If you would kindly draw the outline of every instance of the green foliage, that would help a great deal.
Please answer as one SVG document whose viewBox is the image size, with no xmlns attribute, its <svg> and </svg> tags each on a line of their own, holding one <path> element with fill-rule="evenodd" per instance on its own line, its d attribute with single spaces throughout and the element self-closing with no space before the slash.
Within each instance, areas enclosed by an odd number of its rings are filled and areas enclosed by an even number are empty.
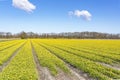
<svg viewBox="0 0 120 80">
<path fill-rule="evenodd" d="M 90 76 L 96 79 L 103 80 L 118 79 L 120 78 L 120 71 L 104 66 L 98 63 L 98 62 L 102 62 L 111 64 L 115 62 L 110 58 L 102 58 L 102 56 L 95 55 L 98 53 L 94 54 L 92 54 L 83 52 L 76 50 L 71 49 L 64 45 L 63 44 L 69 45 L 69 44 L 72 45 L 76 45 L 72 43 L 72 39 L 70 42 L 67 40 L 60 40 L 62 41 L 58 40 L 59 41 L 55 40 L 37 40 L 39 41 L 35 41 L 39 44 L 45 47 L 58 57 L 62 59 L 66 62 L 85 72 L 89 74 L 89 76 Z M 99 60 L 101 59 L 106 59 L 104 60 Z M 77 40 L 76 42 L 79 44 Z M 116 63 L 119 64 L 119 62 Z M 112 55 L 114 56 L 113 53 Z M 109 60 L 108 62 L 106 61 Z M 84 45 L 86 45 L 85 43 Z M 68 46 L 70 47 L 72 46 Z M 62 45 L 64 46 L 61 46 Z"/>
<path fill-rule="evenodd" d="M 0 73 L 0 80 L 37 80 L 38 77 L 37 76 L 35 64 L 33 60 L 34 60 L 33 57 L 32 53 L 31 49 L 32 51 L 31 46 L 29 41 L 25 44 L 24 48 L 23 46 L 22 48 L 19 52 L 10 63 L 3 71 L 4 72 Z"/>
<path fill-rule="evenodd" d="M 73 40 L 61 39 L 32 39 L 31 42 L 36 54 L 39 61 L 39 64 L 43 67 L 44 67 L 48 68 L 53 76 L 57 76 L 55 75 L 59 74 L 59 69 L 69 74 L 70 72 L 67 66 L 66 67 L 66 63 L 71 65 L 78 69 L 79 70 L 81 70 L 87 74 L 94 79 L 101 80 L 107 80 L 116 79 L 120 79 L 120 71 L 113 68 L 112 68 L 102 65 L 102 63 L 106 64 L 111 65 L 111 66 L 116 65 L 120 66 L 120 40 L 77 40 L 71 39 Z M 37 76 L 35 64 L 32 53 L 32 49 L 31 45 L 30 40 L 16 40 L 12 41 L 0 42 L 0 65 L 3 65 L 6 61 L 10 60 L 9 59 L 18 48 L 25 43 L 26 43 L 19 51 L 16 55 L 10 62 L 3 70 L 4 71 L 0 72 L 0 80 L 37 80 L 38 78 L 38 74 Z"/>
<path fill-rule="evenodd" d="M 23 32 L 20 33 L 21 40 L 22 39 L 26 39 L 27 37 L 27 33 L 23 31 Z"/>
<path fill-rule="evenodd" d="M 24 44 L 22 43 L 26 42 L 21 40 L 19 41 L 20 40 L 16 41 L 11 43 L 12 42 L 9 43 L 8 41 L 8 44 L 1 47 L 0 48 L 1 49 L 0 54 L 0 65 L 1 65 L 9 59 L 18 48 L 22 45 Z M 16 44 L 17 43 L 17 45 L 13 45 Z M 7 49 L 5 49 L 6 47 Z M 7 42 L 6 41 L 6 43 L 7 43 Z M 8 47 L 9 48 L 7 48 L 7 47 Z"/>
<path fill-rule="evenodd" d="M 64 62 L 51 53 L 46 49 L 39 45 L 34 42 L 32 42 L 36 52 L 41 66 L 49 68 L 50 72 L 51 70 L 52 75 L 54 75 L 54 76 L 58 74 L 58 72 L 57 68 L 59 68 L 66 72 L 70 72 L 69 71 Z"/>
</svg>

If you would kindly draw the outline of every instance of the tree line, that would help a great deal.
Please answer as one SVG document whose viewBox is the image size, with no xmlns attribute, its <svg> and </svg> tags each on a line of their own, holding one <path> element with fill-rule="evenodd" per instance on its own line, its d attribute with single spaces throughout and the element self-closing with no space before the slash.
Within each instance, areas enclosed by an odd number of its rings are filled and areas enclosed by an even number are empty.
<svg viewBox="0 0 120 80">
<path fill-rule="evenodd" d="M 54 33 L 41 33 L 27 32 L 22 31 L 22 32 L 14 34 L 13 34 L 9 32 L 0 32 L 0 38 L 19 38 L 23 39 L 30 38 L 53 38 L 54 39 L 61 38 L 76 39 L 120 39 L 120 34 L 113 34 L 107 33 L 93 32 L 87 32 L 89 31 L 83 32 L 68 32 Z"/>
</svg>

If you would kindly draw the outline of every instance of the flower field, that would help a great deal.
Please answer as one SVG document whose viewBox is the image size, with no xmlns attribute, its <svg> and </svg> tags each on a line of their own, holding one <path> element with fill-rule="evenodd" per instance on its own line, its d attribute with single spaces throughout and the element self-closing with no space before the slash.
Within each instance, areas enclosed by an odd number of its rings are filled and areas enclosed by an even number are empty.
<svg viewBox="0 0 120 80">
<path fill-rule="evenodd" d="M 120 40 L 100 40 L 74 39 L 27 39 L 25 40 L 9 40 L 4 42 L 0 42 L 0 80 L 116 80 L 114 79 L 119 80 L 120 78 Z"/>
</svg>

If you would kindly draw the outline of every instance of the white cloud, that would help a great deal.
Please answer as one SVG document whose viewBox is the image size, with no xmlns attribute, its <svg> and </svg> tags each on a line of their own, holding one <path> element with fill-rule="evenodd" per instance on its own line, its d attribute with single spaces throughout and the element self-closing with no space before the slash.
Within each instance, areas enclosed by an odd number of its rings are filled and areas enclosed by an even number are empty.
<svg viewBox="0 0 120 80">
<path fill-rule="evenodd" d="M 36 10 L 36 6 L 31 3 L 27 0 L 12 0 L 13 5 L 12 3 L 12 5 L 17 8 L 24 10 L 28 12 L 32 12 L 35 8 Z"/>
<path fill-rule="evenodd" d="M 80 10 L 82 11 L 78 10 L 74 10 L 76 11 L 69 11 L 68 15 L 73 16 L 79 17 L 85 19 L 85 20 L 89 20 L 90 22 L 92 15 L 86 10 Z"/>
</svg>

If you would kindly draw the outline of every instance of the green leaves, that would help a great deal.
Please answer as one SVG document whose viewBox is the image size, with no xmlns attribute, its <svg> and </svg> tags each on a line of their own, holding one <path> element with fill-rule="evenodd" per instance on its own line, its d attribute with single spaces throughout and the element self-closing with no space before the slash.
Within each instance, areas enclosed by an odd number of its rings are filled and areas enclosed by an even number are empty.
<svg viewBox="0 0 120 80">
<path fill-rule="evenodd" d="M 38 76 L 36 70 L 35 62 L 33 58 L 32 49 L 30 41 L 31 41 L 36 54 L 39 61 L 40 66 L 48 68 L 48 69 L 54 77 L 55 76 L 58 74 L 59 74 L 59 69 L 62 70 L 67 73 L 71 73 L 66 65 L 67 64 L 71 65 L 73 66 L 79 70 L 81 70 L 85 73 L 89 75 L 88 76 L 93 78 L 94 79 L 103 80 L 120 79 L 120 71 L 113 68 L 114 66 L 113 65 L 115 64 L 119 66 L 120 64 L 119 59 L 120 61 L 120 50 L 119 45 L 120 47 L 120 41 L 115 42 L 114 40 L 109 41 L 105 40 L 73 40 L 53 39 L 36 39 L 28 40 L 30 39 L 26 40 L 20 40 L 1 42 L 0 45 L 0 65 L 2 65 L 7 61 L 8 61 L 15 51 L 26 41 L 26 43 L 18 52 L 10 62 L 3 70 L 4 71 L 0 72 L 0 80 L 37 80 L 38 78 Z M 107 65 L 102 65 L 102 63 L 112 66 L 113 66 L 113 67 L 106 66 Z"/>
<path fill-rule="evenodd" d="M 0 73 L 0 79 L 3 80 L 37 80 L 38 77 L 37 76 L 36 69 L 32 53 L 31 45 L 29 39 L 26 43 L 18 53 L 12 60 L 9 64 L 3 71 L 3 72 Z"/>
<path fill-rule="evenodd" d="M 80 45 L 77 45 L 77 43 L 80 44 L 79 41 L 78 39 L 78 41 L 74 40 L 70 41 L 71 40 L 60 40 L 62 41 L 58 40 L 59 41 L 55 40 L 53 41 L 51 40 L 40 40 L 40 42 L 37 42 L 48 49 L 47 50 L 51 51 L 52 53 L 63 60 L 67 63 L 74 66 L 80 70 L 82 70 L 84 72 L 90 74 L 88 75 L 94 78 L 94 79 L 105 80 L 115 79 L 119 79 L 120 78 L 119 74 L 120 76 L 120 71 L 116 70 L 112 68 L 110 68 L 106 66 L 104 66 L 98 63 L 99 62 L 103 62 L 107 63 L 108 59 L 109 61 L 108 63 L 112 64 L 112 59 L 107 57 L 107 56 L 103 58 L 101 58 L 103 57 L 96 54 L 98 53 L 93 54 L 88 52 L 88 51 L 83 52 L 83 51 L 76 50 L 76 48 L 79 49 L 79 46 L 82 46 Z M 76 43 L 77 46 L 71 49 L 70 47 L 76 45 L 73 43 Z M 84 44 L 82 42 L 83 47 L 84 46 L 88 44 Z M 100 45 L 99 43 L 98 45 Z M 95 43 L 95 40 L 94 41 Z M 61 46 L 62 45 L 64 46 Z M 70 45 L 72 46 L 69 46 Z M 104 60 L 101 60 L 102 59 Z"/>
<path fill-rule="evenodd" d="M 46 67 L 49 69 L 52 74 L 53 76 L 54 74 L 54 76 L 58 74 L 58 69 L 56 68 L 60 68 L 61 69 L 65 72 L 69 72 L 69 71 L 64 62 L 58 58 L 46 49 L 38 44 L 37 44 L 34 42 L 32 42 L 37 55 L 41 66 Z"/>
</svg>

